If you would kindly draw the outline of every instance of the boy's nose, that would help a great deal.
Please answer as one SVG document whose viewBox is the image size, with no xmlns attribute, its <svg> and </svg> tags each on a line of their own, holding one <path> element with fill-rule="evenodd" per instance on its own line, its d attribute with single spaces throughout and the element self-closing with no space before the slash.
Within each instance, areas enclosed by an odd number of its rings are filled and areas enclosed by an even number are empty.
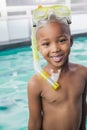
<svg viewBox="0 0 87 130">
<path fill-rule="evenodd" d="M 59 47 L 58 43 L 53 44 L 55 43 L 53 43 L 52 48 L 52 52 L 55 52 L 53 53 L 58 52 L 60 51 L 60 47 Z"/>
</svg>

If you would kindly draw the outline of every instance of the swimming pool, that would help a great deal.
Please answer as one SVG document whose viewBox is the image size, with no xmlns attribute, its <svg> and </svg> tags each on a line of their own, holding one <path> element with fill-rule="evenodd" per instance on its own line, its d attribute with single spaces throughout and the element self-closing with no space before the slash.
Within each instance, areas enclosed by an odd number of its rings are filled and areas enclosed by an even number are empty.
<svg viewBox="0 0 87 130">
<path fill-rule="evenodd" d="M 27 95 L 27 83 L 30 77 L 35 73 L 33 67 L 32 52 L 31 47 L 21 47 L 23 48 L 18 48 L 10 50 L 8 50 L 0 52 L 0 130 L 27 130 L 28 114 Z M 71 52 L 70 57 L 70 61 L 81 64 L 87 66 L 87 37 L 79 37 L 74 39 L 74 43 Z M 43 60 L 41 62 L 43 66 L 45 63 L 45 61 Z"/>
</svg>

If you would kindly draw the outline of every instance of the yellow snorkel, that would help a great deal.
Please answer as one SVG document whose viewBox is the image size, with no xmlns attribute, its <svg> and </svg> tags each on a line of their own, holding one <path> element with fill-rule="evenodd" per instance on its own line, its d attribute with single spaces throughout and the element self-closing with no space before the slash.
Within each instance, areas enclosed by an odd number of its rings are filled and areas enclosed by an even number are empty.
<svg viewBox="0 0 87 130">
<path fill-rule="evenodd" d="M 49 10 L 54 12 L 56 16 L 57 17 L 62 19 L 65 18 L 64 21 L 65 19 L 66 24 L 69 24 L 70 22 L 69 18 L 70 14 L 70 10 L 65 6 L 60 5 L 56 6 L 58 5 L 54 6 L 48 7 L 40 7 L 34 10 L 33 11 L 33 16 L 34 24 L 37 24 L 33 26 L 32 29 L 32 37 L 31 35 L 32 43 L 32 49 L 33 53 L 34 65 L 35 71 L 45 80 L 49 83 L 51 87 L 55 90 L 60 86 L 58 82 L 57 84 L 57 82 L 59 78 L 60 72 L 61 72 L 60 69 L 57 75 L 56 76 L 56 80 L 55 78 L 55 74 L 51 76 L 45 71 L 41 68 L 40 63 L 40 58 L 38 52 L 37 46 L 37 42 L 35 36 L 35 30 L 37 25 L 40 20 L 48 18 L 47 17 L 47 13 L 48 15 Z M 57 14 L 59 11 L 59 15 Z"/>
<path fill-rule="evenodd" d="M 37 48 L 36 39 L 34 35 L 34 31 L 35 33 L 34 28 L 33 26 L 32 31 L 32 48 L 33 52 L 34 66 L 35 70 L 39 75 L 40 73 L 40 76 L 50 84 L 50 87 L 51 85 L 53 89 L 57 89 L 59 86 L 59 84 L 58 83 L 53 81 L 48 73 L 46 72 L 42 69 L 41 70 L 40 63 L 39 64 L 40 60 Z"/>
</svg>

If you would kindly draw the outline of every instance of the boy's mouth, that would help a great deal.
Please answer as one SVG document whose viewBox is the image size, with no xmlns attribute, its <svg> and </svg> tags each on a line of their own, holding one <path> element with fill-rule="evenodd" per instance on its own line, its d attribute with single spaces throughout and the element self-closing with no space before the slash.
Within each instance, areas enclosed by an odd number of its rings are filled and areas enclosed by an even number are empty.
<svg viewBox="0 0 87 130">
<path fill-rule="evenodd" d="M 59 62 L 63 59 L 63 55 L 61 56 L 54 56 L 50 57 L 52 58 L 54 62 Z"/>
</svg>

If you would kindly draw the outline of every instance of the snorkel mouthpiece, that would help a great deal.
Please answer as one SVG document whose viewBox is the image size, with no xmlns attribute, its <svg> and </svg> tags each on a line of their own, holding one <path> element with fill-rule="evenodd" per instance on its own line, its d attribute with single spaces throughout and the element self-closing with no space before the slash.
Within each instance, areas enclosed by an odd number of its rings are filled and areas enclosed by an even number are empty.
<svg viewBox="0 0 87 130">
<path fill-rule="evenodd" d="M 55 90 L 58 89 L 59 85 L 60 87 L 59 83 L 57 83 L 54 79 L 53 81 L 52 76 L 49 75 L 46 71 L 42 70 L 41 74 L 40 74 L 43 79 L 47 81 L 50 86 Z"/>
</svg>

